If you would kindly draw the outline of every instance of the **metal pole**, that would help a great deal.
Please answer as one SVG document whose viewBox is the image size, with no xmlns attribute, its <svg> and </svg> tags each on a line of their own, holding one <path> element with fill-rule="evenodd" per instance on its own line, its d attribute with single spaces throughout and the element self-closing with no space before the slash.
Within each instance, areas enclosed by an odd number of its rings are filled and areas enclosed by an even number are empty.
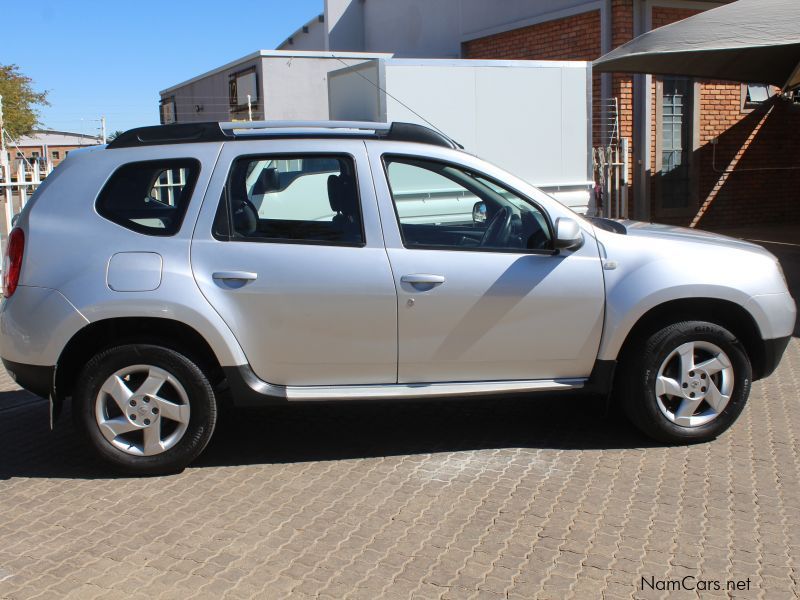
<svg viewBox="0 0 800 600">
<path fill-rule="evenodd" d="M 4 127 L 3 106 L 2 102 L 3 98 L 0 94 L 0 167 L 5 167 L 7 164 L 6 150 L 5 139 Z"/>
<path fill-rule="evenodd" d="M 628 200 L 629 180 L 629 141 L 627 137 L 621 138 L 622 170 L 621 184 L 622 196 L 621 202 L 622 206 L 622 217 L 627 219 L 629 216 Z"/>
<path fill-rule="evenodd" d="M 619 152 L 619 145 L 615 145 L 613 148 L 614 160 L 614 181 L 615 211 L 614 217 L 618 219 L 620 218 L 621 210 L 621 187 L 620 183 L 621 179 L 620 175 Z"/>
<path fill-rule="evenodd" d="M 106 121 L 105 116 L 101 116 L 101 130 L 102 144 L 106 144 L 107 142 L 106 127 Z"/>
<path fill-rule="evenodd" d="M 251 95 L 249 94 L 247 95 L 248 115 L 248 120 L 250 121 L 254 120 L 252 118 L 252 110 Z"/>
<path fill-rule="evenodd" d="M 7 184 L 3 187 L 5 204 L 4 208 L 5 218 L 5 229 L 6 237 L 12 228 L 11 223 L 13 217 L 12 202 L 12 190 L 10 184 L 11 179 L 6 152 L 4 124 L 3 114 L 2 95 L 0 95 L 0 182 Z"/>
</svg>

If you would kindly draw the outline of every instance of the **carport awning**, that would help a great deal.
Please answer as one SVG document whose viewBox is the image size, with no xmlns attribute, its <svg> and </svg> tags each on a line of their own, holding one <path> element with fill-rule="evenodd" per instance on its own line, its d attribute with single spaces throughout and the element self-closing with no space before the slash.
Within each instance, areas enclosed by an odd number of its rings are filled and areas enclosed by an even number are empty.
<svg viewBox="0 0 800 600">
<path fill-rule="evenodd" d="M 800 86 L 800 0 L 739 0 L 643 34 L 594 61 L 594 71 L 646 73 L 666 75 L 679 75 L 757 83 L 769 83 L 787 90 Z"/>
</svg>

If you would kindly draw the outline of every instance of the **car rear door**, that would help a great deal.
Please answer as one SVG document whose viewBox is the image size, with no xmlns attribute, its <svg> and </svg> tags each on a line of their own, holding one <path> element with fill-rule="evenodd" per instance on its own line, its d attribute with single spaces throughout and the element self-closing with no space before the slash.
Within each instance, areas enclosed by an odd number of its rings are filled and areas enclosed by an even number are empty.
<svg viewBox="0 0 800 600">
<path fill-rule="evenodd" d="M 364 141 L 341 140 L 284 140 L 238 141 L 225 143 L 203 203 L 191 247 L 191 266 L 202 293 L 233 331 L 256 375 L 268 383 L 283 385 L 328 385 L 396 383 L 397 352 L 396 291 L 384 244 Z"/>
<path fill-rule="evenodd" d="M 573 379 L 588 377 L 594 365 L 602 331 L 604 308 L 604 283 L 598 247 L 589 230 L 585 231 L 586 242 L 578 249 L 553 251 L 551 226 L 558 216 L 575 216 L 551 199 L 550 209 L 502 184 L 503 172 L 463 153 L 433 147 L 367 141 L 387 248 L 398 292 L 398 383 Z M 480 245 L 492 214 L 492 203 L 512 209 L 509 220 L 521 245 L 504 241 Z M 480 177 L 481 170 L 496 176 Z"/>
</svg>

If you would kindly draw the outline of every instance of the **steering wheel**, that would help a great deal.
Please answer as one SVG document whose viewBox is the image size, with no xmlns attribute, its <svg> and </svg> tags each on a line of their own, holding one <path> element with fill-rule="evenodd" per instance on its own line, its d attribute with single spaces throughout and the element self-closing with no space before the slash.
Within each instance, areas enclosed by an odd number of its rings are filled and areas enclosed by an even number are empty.
<svg viewBox="0 0 800 600">
<path fill-rule="evenodd" d="M 494 216 L 489 223 L 480 242 L 480 247 L 493 246 L 497 246 L 502 247 L 508 245 L 510 235 L 512 227 L 512 220 L 513 214 L 509 207 L 503 206 Z"/>
</svg>

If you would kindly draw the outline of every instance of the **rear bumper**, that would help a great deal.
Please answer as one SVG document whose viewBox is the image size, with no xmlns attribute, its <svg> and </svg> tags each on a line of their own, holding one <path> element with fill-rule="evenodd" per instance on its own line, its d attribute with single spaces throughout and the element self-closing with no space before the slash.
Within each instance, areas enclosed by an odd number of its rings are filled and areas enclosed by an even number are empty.
<svg viewBox="0 0 800 600">
<path fill-rule="evenodd" d="M 67 343 L 77 331 L 90 323 L 59 291 L 53 289 L 20 285 L 12 297 L 4 299 L 0 305 L 0 355 L 3 359 L 26 365 L 55 365 L 59 360 L 60 355 Z"/>
<path fill-rule="evenodd" d="M 783 355 L 789 343 L 791 336 L 786 337 L 763 340 L 763 358 L 753 377 L 756 380 L 765 378 L 772 374 L 778 366 Z"/>
<path fill-rule="evenodd" d="M 20 386 L 36 395 L 46 399 L 50 398 L 53 388 L 55 366 L 44 366 L 24 364 L 2 359 L 2 363 L 6 370 L 14 381 Z"/>
</svg>

